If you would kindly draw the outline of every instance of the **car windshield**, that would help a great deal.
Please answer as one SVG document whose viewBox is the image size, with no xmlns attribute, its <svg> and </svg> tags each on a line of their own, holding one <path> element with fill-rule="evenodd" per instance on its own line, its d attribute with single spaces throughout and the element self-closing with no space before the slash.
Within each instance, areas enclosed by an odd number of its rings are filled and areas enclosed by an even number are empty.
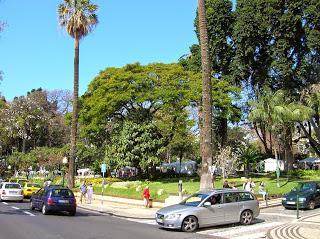
<svg viewBox="0 0 320 239">
<path fill-rule="evenodd" d="M 38 184 L 27 184 L 27 187 L 33 187 L 40 188 L 42 187 Z"/>
<path fill-rule="evenodd" d="M 20 189 L 21 188 L 19 184 L 6 184 L 5 187 L 7 189 Z"/>
<path fill-rule="evenodd" d="M 209 196 L 208 194 L 200 193 L 196 193 L 192 195 L 181 202 L 180 205 L 190 206 L 197 207 L 203 200 Z"/>
<path fill-rule="evenodd" d="M 296 189 L 296 190 L 301 191 L 313 191 L 316 187 L 314 183 L 299 183 Z"/>
<path fill-rule="evenodd" d="M 60 196 L 69 197 L 73 197 L 73 194 L 71 190 L 67 189 L 54 189 L 52 192 L 51 196 Z"/>
</svg>

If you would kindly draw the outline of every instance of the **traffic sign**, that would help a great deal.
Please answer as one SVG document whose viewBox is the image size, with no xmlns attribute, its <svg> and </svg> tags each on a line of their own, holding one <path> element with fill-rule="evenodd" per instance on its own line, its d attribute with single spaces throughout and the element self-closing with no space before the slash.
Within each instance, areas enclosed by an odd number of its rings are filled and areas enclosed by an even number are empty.
<svg viewBox="0 0 320 239">
<path fill-rule="evenodd" d="M 101 163 L 101 171 L 102 173 L 106 173 L 107 169 L 107 166 L 104 162 L 102 165 Z"/>
</svg>

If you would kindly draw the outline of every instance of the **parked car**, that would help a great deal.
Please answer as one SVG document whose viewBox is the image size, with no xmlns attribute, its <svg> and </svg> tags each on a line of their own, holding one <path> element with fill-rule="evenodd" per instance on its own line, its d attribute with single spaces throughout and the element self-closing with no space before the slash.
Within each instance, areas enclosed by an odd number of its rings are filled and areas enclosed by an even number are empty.
<svg viewBox="0 0 320 239">
<path fill-rule="evenodd" d="M 73 193 L 70 189 L 66 187 L 53 185 L 54 186 L 50 186 L 42 188 L 31 196 L 30 203 L 30 209 L 32 210 L 37 209 L 41 210 L 43 215 L 45 215 L 51 212 L 64 212 L 62 211 L 68 212 L 73 217 L 76 213 L 76 209 L 77 205 L 76 203 L 76 199 Z"/>
<path fill-rule="evenodd" d="M 37 192 L 37 191 L 41 189 L 41 186 L 38 184 L 36 184 L 28 182 L 26 183 L 25 183 L 22 189 L 23 189 L 23 194 L 24 198 L 31 198 L 32 194 Z"/>
<path fill-rule="evenodd" d="M 299 208 L 307 209 L 311 209 L 311 210 L 318 206 L 320 206 L 320 181 L 310 181 L 308 182 L 303 182 L 299 183 L 297 187 L 292 190 L 288 193 L 283 196 L 282 201 L 282 205 L 287 209 L 293 208 L 297 208 L 297 199 L 298 201 Z"/>
<path fill-rule="evenodd" d="M 165 228 L 180 229 L 186 232 L 192 232 L 202 227 L 240 222 L 242 224 L 251 224 L 253 219 L 257 217 L 260 214 L 259 203 L 255 196 L 250 192 L 244 190 L 228 189 L 218 189 L 220 190 L 205 191 L 201 191 L 194 194 L 182 201 L 181 203 L 163 208 L 157 211 L 155 220 L 160 226 Z"/>
<path fill-rule="evenodd" d="M 0 183 L 0 201 L 6 200 L 9 201 L 18 201 L 22 202 L 23 200 L 22 190 L 20 184 L 16 183 L 7 182 L 4 182 Z"/>
</svg>

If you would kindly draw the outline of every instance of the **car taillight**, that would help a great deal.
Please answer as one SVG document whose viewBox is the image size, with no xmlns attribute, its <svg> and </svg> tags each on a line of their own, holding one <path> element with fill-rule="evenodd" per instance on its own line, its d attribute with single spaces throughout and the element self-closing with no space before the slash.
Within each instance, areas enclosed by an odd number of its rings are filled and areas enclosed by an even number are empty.
<svg viewBox="0 0 320 239">
<path fill-rule="evenodd" d="M 6 193 L 4 189 L 2 192 L 2 195 L 6 195 Z"/>
<path fill-rule="evenodd" d="M 25 190 L 28 191 L 29 191 L 29 192 L 33 190 L 29 189 Z"/>
<path fill-rule="evenodd" d="M 50 205 L 54 204 L 53 203 L 53 199 L 52 198 L 48 198 L 47 200 L 47 204 Z"/>
</svg>

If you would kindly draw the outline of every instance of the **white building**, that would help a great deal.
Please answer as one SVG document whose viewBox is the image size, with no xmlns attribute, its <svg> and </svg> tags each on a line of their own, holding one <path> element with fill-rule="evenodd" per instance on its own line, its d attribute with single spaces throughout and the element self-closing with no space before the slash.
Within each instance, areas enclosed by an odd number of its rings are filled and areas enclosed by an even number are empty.
<svg viewBox="0 0 320 239">
<path fill-rule="evenodd" d="M 264 171 L 267 172 L 275 172 L 277 168 L 277 160 L 273 158 L 268 158 L 264 160 L 263 159 L 264 165 Z M 284 170 L 284 162 L 282 160 L 278 160 L 279 164 L 279 166 L 280 170 Z"/>
</svg>

